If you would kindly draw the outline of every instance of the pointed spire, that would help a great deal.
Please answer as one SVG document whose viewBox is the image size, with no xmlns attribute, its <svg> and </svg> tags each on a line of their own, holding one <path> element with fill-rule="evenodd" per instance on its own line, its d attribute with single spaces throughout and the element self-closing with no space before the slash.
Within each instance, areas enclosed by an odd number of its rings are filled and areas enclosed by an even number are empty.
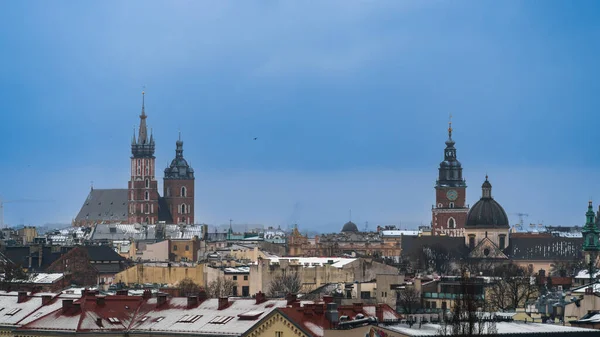
<svg viewBox="0 0 600 337">
<path fill-rule="evenodd" d="M 450 114 L 449 117 L 449 125 L 448 129 L 449 139 L 453 138 L 452 137 L 452 130 L 453 132 L 452 125 L 452 114 Z"/>
<path fill-rule="evenodd" d="M 482 185 L 482 198 L 492 198 L 491 192 L 492 186 L 488 179 L 488 175 L 486 173 L 486 177 L 484 182 Z"/>
<path fill-rule="evenodd" d="M 142 109 L 140 117 L 140 122 L 138 140 L 138 144 L 144 145 L 148 143 L 147 131 L 146 120 L 147 117 L 145 113 L 145 93 L 146 92 L 142 91 Z"/>
<path fill-rule="evenodd" d="M 150 144 L 152 144 L 154 143 L 153 134 L 153 128 L 151 128 L 150 142 L 149 140 Z"/>
<path fill-rule="evenodd" d="M 136 140 L 135 129 L 136 128 L 134 124 L 133 130 L 132 145 L 135 144 L 136 144 Z"/>
</svg>

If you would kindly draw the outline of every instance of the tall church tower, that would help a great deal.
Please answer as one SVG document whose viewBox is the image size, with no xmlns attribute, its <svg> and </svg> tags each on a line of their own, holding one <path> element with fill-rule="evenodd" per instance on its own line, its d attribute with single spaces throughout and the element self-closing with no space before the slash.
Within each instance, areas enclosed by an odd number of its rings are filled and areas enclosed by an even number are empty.
<svg viewBox="0 0 600 337">
<path fill-rule="evenodd" d="M 597 263 L 598 255 L 600 251 L 600 230 L 597 225 L 595 219 L 595 215 L 593 210 L 592 201 L 589 201 L 588 210 L 586 213 L 586 223 L 582 230 L 583 242 L 583 251 L 585 256 L 585 260 L 588 267 L 588 271 L 590 278 L 590 284 L 594 279 L 594 275 L 597 271 L 596 267 Z"/>
<path fill-rule="evenodd" d="M 155 178 L 155 159 L 154 155 L 155 147 L 154 139 L 152 133 L 148 138 L 145 109 L 144 92 L 142 92 L 142 109 L 140 117 L 140 124 L 137 140 L 134 131 L 131 147 L 132 152 L 131 161 L 131 171 L 130 180 L 128 184 L 128 223 L 139 223 L 154 224 L 158 222 L 158 213 L 159 209 L 158 204 L 159 199 L 157 181 Z"/>
<path fill-rule="evenodd" d="M 433 235 L 446 235 L 456 237 L 460 237 L 464 236 L 464 227 L 469 209 L 466 203 L 466 181 L 463 179 L 461 163 L 457 160 L 455 143 L 452 137 L 452 124 L 450 120 L 448 131 L 448 138 L 444 154 L 444 161 L 441 162 L 439 168 L 439 176 L 436 182 L 436 203 L 432 208 L 432 231 Z"/>
<path fill-rule="evenodd" d="M 183 224 L 194 224 L 194 171 L 183 157 L 183 142 L 180 135 L 179 139 L 176 143 L 176 155 L 169 166 L 164 170 L 164 198 L 168 207 L 174 223 Z"/>
</svg>

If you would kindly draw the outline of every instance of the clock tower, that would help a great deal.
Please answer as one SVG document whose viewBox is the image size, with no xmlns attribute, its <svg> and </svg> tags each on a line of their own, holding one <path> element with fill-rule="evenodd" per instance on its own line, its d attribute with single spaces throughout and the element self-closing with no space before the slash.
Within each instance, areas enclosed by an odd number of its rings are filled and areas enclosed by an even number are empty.
<svg viewBox="0 0 600 337">
<path fill-rule="evenodd" d="M 452 137 L 452 124 L 450 120 L 448 131 L 448 139 L 445 144 L 444 161 L 441 162 L 439 168 L 439 175 L 435 185 L 436 195 L 436 204 L 432 206 L 432 231 L 433 235 L 446 235 L 456 237 L 460 237 L 464 236 L 464 225 L 465 225 L 469 208 L 466 204 L 466 182 L 463 178 L 461 162 L 457 161 L 455 143 Z"/>
</svg>

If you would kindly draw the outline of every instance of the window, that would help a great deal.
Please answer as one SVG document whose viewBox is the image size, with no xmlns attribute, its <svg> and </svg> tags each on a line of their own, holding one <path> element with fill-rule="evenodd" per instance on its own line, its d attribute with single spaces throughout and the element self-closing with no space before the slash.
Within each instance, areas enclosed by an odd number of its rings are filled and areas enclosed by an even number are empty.
<svg viewBox="0 0 600 337">
<path fill-rule="evenodd" d="M 114 317 L 109 317 L 108 319 L 110 323 L 116 324 L 120 323 L 120 320 L 118 318 Z"/>
<path fill-rule="evenodd" d="M 233 278 L 233 280 L 237 280 L 237 276 L 234 275 Z"/>
<path fill-rule="evenodd" d="M 431 307 L 432 309 L 436 309 L 437 303 L 435 302 L 431 302 Z"/>
<path fill-rule="evenodd" d="M 185 315 L 176 322 L 181 323 L 193 323 L 197 321 L 198 319 L 202 317 L 202 315 Z"/>
<path fill-rule="evenodd" d="M 5 315 L 12 316 L 16 314 L 17 313 L 23 309 L 20 308 L 15 308 L 7 312 L 6 313 Z"/>
<path fill-rule="evenodd" d="M 184 186 L 182 187 L 181 188 L 181 197 L 185 197 L 187 196 L 186 194 L 187 190 L 186 192 L 186 187 Z"/>
<path fill-rule="evenodd" d="M 181 217 L 181 223 L 185 223 L 185 217 Z"/>
<path fill-rule="evenodd" d="M 167 197 L 170 197 L 171 196 L 171 192 L 170 188 L 167 188 L 166 191 L 166 193 L 165 193 Z"/>
<path fill-rule="evenodd" d="M 454 219 L 455 218 L 450 218 L 448 221 L 448 228 L 456 228 L 456 223 Z"/>
<path fill-rule="evenodd" d="M 248 276 L 246 274 L 243 279 L 246 281 L 248 280 Z"/>
<path fill-rule="evenodd" d="M 215 317 L 207 323 L 212 324 L 225 324 L 233 319 L 233 317 L 231 316 L 215 316 Z"/>
<path fill-rule="evenodd" d="M 283 332 L 281 331 L 276 331 L 275 333 L 275 337 L 283 337 Z"/>
<path fill-rule="evenodd" d="M 185 248 L 186 251 L 189 251 L 189 245 L 186 245 Z"/>
<path fill-rule="evenodd" d="M 149 191 L 145 191 L 145 200 L 149 200 Z"/>
<path fill-rule="evenodd" d="M 473 235 L 469 235 L 469 247 L 470 249 L 474 249 L 475 247 L 475 236 Z"/>
<path fill-rule="evenodd" d="M 449 208 L 454 208 L 454 202 L 450 202 L 449 204 Z"/>
<path fill-rule="evenodd" d="M 147 216 L 145 219 L 145 223 L 149 223 L 149 219 Z"/>
<path fill-rule="evenodd" d="M 448 302 L 444 301 L 442 303 L 442 309 L 445 310 L 447 309 L 447 303 Z"/>
<path fill-rule="evenodd" d="M 250 296 L 249 291 L 249 286 L 242 286 L 242 296 L 244 297 L 248 297 Z"/>
<path fill-rule="evenodd" d="M 149 180 L 150 179 L 145 179 L 145 187 L 148 188 L 150 187 Z"/>
<path fill-rule="evenodd" d="M 186 206 L 187 205 L 183 204 L 181 206 L 181 212 L 179 213 L 184 214 L 186 213 Z"/>
<path fill-rule="evenodd" d="M 238 295 L 238 287 L 233 287 L 232 290 L 232 296 L 237 297 Z"/>
<path fill-rule="evenodd" d="M 499 238 L 499 247 L 502 251 L 505 247 L 505 243 L 506 237 L 505 235 L 500 235 Z"/>
<path fill-rule="evenodd" d="M 177 251 L 177 245 L 174 245 L 173 248 L 174 251 Z"/>
</svg>

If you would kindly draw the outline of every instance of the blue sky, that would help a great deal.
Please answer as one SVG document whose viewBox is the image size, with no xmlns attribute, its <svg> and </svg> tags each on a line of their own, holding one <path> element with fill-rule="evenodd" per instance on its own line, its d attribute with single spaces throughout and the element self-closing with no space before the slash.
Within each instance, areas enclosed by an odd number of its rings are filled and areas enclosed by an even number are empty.
<svg viewBox="0 0 600 337">
<path fill-rule="evenodd" d="M 139 123 L 142 86 L 146 85 L 146 107 L 157 144 L 157 166 L 161 171 L 173 157 L 178 130 L 182 131 L 185 153 L 196 171 L 196 219 L 211 224 L 234 222 L 285 226 L 297 221 L 301 228 L 338 232 L 352 208 L 352 220 L 361 224 L 396 223 L 408 227 L 429 223 L 437 166 L 442 159 L 448 116 L 453 113 L 456 144 L 467 182 L 469 204 L 477 201 L 486 171 L 494 186 L 493 194 L 509 213 L 530 213 L 529 221 L 566 225 L 583 223 L 588 198 L 600 201 L 599 101 L 600 5 L 594 1 L 258 1 L 233 2 L 183 1 L 22 2 L 0 3 L 0 166 L 0 196 L 5 200 L 28 199 L 45 201 L 5 204 L 5 221 L 11 224 L 24 223 L 70 222 L 79 210 L 92 180 L 97 188 L 126 188 L 132 128 Z"/>
</svg>

